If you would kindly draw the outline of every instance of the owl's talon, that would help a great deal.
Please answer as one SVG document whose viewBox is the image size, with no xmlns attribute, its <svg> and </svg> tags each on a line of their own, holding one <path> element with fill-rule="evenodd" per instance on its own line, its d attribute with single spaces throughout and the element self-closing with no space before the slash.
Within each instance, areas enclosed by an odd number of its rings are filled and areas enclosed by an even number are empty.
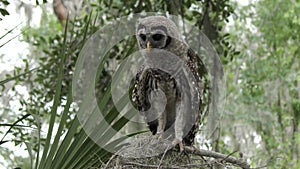
<svg viewBox="0 0 300 169">
<path fill-rule="evenodd" d="M 174 139 L 172 142 L 172 144 L 175 148 L 178 144 L 180 152 L 183 152 L 184 148 L 182 141 L 178 139 Z"/>
</svg>

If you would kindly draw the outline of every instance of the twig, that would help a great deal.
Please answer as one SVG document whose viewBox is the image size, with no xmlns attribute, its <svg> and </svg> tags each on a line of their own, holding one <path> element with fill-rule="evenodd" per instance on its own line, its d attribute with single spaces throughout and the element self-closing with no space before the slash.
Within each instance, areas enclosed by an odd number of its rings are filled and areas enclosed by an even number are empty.
<svg viewBox="0 0 300 169">
<path fill-rule="evenodd" d="M 161 159 L 160 158 L 160 162 L 157 168 L 160 169 L 160 167 L 162 163 L 165 156 L 165 155 L 169 149 L 169 145 L 165 150 L 163 155 Z"/>
<path fill-rule="evenodd" d="M 107 169 L 112 160 L 118 155 L 116 154 L 112 156 L 106 164 L 104 169 Z"/>
<path fill-rule="evenodd" d="M 235 151 L 229 154 L 223 159 L 220 160 L 222 161 L 226 161 L 226 159 L 236 153 L 238 151 Z"/>
<path fill-rule="evenodd" d="M 159 165 L 144 164 L 133 162 L 126 162 L 123 164 L 128 165 L 132 165 L 142 167 L 153 168 L 157 168 L 158 166 Z M 162 168 L 175 169 L 182 169 L 182 167 L 180 166 L 165 166 L 161 165 L 160 167 Z"/>
</svg>

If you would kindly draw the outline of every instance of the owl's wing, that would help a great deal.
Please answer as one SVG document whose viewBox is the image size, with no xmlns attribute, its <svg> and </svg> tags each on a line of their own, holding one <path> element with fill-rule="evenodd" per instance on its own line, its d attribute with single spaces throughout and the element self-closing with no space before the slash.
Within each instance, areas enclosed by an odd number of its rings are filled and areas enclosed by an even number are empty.
<svg viewBox="0 0 300 169">
<path fill-rule="evenodd" d="M 188 57 L 188 61 L 187 64 L 190 69 L 191 73 L 193 74 L 194 78 L 196 81 L 196 83 L 194 87 L 197 89 L 198 96 L 200 101 L 199 107 L 199 111 L 201 111 L 202 107 L 202 96 L 204 88 L 203 79 L 204 79 L 206 74 L 207 74 L 207 70 L 202 61 L 196 53 L 190 48 L 187 53 Z"/>
<path fill-rule="evenodd" d="M 194 69 L 199 73 L 199 76 L 197 76 L 194 72 L 194 76 L 196 76 L 200 78 L 200 84 L 201 88 L 202 108 L 201 106 L 202 112 L 202 116 L 207 116 L 207 114 L 209 111 L 209 105 L 211 101 L 211 82 L 209 78 L 209 74 L 207 69 L 203 62 L 197 54 L 191 49 L 188 50 L 188 55 L 191 59 L 196 65 Z M 205 112 L 203 112 L 203 107 L 206 106 Z M 202 119 L 203 121 L 203 117 L 201 117 Z"/>
<path fill-rule="evenodd" d="M 195 117 L 192 119 L 195 119 L 194 123 L 192 127 L 187 134 L 184 139 L 185 145 L 192 145 L 197 132 L 199 130 L 199 126 L 201 118 L 203 118 L 202 115 L 202 111 L 203 107 L 202 98 L 204 87 L 202 79 L 204 79 L 206 74 L 207 74 L 207 71 L 202 61 L 194 51 L 190 48 L 189 48 L 187 52 L 188 59 L 187 64 L 187 65 L 191 72 L 193 76 L 193 78 L 196 81 L 193 87 L 193 88 L 197 90 L 191 95 L 195 98 L 191 100 L 199 100 L 199 105 L 196 115 L 195 113 Z"/>
<path fill-rule="evenodd" d="M 199 76 L 200 78 L 204 78 L 204 76 L 208 73 L 206 68 L 203 62 L 200 58 L 195 52 L 195 51 L 190 48 L 189 48 L 187 53 L 188 53 L 189 60 L 194 64 L 194 67 L 191 68 L 196 71 L 194 72 L 193 73 L 195 77 L 195 78 Z M 197 71 L 198 75 L 196 73 Z"/>
</svg>

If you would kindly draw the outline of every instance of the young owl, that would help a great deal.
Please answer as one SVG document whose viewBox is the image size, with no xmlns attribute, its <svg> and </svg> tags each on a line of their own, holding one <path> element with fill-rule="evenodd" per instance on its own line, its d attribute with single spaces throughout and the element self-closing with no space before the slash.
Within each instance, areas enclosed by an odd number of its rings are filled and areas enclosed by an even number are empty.
<svg viewBox="0 0 300 169">
<path fill-rule="evenodd" d="M 171 139 L 174 146 L 179 145 L 180 151 L 182 151 L 184 145 L 192 145 L 198 128 L 201 115 L 201 98 L 203 87 L 199 73 L 201 62 L 197 56 L 188 46 L 183 40 L 174 22 L 163 16 L 149 16 L 140 20 L 137 26 L 136 32 L 136 36 L 139 48 L 146 61 L 141 67 L 136 75 L 134 88 L 132 98 L 139 112 L 144 116 L 149 128 L 153 135 L 158 135 L 159 138 L 166 139 Z"/>
</svg>

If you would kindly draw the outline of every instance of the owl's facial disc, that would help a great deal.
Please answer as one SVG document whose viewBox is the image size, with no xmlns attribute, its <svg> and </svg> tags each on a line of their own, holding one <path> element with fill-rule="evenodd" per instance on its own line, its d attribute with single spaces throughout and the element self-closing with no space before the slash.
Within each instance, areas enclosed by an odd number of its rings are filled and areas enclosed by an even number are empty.
<svg viewBox="0 0 300 169">
<path fill-rule="evenodd" d="M 147 31 L 146 31 L 145 27 L 139 29 L 138 33 L 138 37 L 139 43 L 141 48 L 146 49 L 149 51 L 151 48 L 155 48 L 162 49 L 166 48 L 169 44 L 171 40 L 171 37 L 167 35 L 167 31 L 165 27 L 163 26 L 159 26 L 161 27 L 152 27 L 151 30 Z"/>
</svg>

